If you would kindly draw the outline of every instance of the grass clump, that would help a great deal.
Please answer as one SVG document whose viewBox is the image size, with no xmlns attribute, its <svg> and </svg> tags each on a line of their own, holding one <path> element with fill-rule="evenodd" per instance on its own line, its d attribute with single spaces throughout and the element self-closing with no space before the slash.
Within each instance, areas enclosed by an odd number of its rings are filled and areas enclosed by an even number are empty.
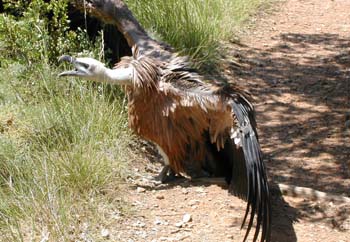
<svg viewBox="0 0 350 242">
<path fill-rule="evenodd" d="M 190 56 L 197 67 L 206 67 L 211 66 L 216 63 L 220 58 L 221 42 L 227 40 L 232 37 L 239 26 L 264 3 L 269 0 L 194 0 L 190 1 L 184 0 L 151 0 L 147 1 L 127 0 L 128 4 L 137 18 L 147 30 L 155 34 L 155 37 L 159 38 L 168 43 L 182 53 Z"/>
<path fill-rule="evenodd" d="M 102 219 L 105 207 L 112 202 L 114 209 L 121 209 L 114 200 L 119 197 L 118 186 L 122 178 L 128 175 L 126 164 L 133 156 L 129 146 L 132 142 L 131 134 L 127 127 L 126 111 L 123 105 L 123 95 L 109 86 L 97 85 L 74 79 L 57 79 L 58 70 L 53 64 L 57 58 L 57 50 L 74 52 L 83 48 L 87 55 L 97 57 L 97 53 L 102 47 L 97 40 L 95 44 L 87 41 L 84 30 L 75 34 L 68 32 L 65 18 L 59 23 L 62 29 L 59 34 L 62 39 L 70 39 L 72 45 L 58 41 L 51 46 L 50 20 L 44 17 L 48 10 L 61 16 L 65 14 L 66 1 L 51 1 L 49 5 L 42 0 L 35 0 L 30 3 L 22 16 L 16 17 L 4 14 L 0 15 L 0 48 L 2 54 L 0 58 L 0 221 L 0 241 L 42 241 L 46 237 L 51 241 L 76 241 L 85 235 L 85 239 L 98 240 L 100 234 L 98 228 L 106 222 Z M 74 49 L 79 42 L 80 48 Z M 87 232 L 85 225 L 90 227 Z"/>
</svg>

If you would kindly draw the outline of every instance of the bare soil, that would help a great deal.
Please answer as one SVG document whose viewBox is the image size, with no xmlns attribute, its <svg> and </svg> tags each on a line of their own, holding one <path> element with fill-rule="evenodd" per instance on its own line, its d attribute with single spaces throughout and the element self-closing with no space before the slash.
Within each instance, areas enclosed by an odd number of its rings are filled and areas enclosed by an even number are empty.
<svg viewBox="0 0 350 242">
<path fill-rule="evenodd" d="M 346 116 L 350 109 L 350 0 L 287 0 L 279 3 L 272 11 L 258 16 L 240 35 L 240 44 L 231 44 L 225 71 L 226 75 L 245 86 L 251 91 L 256 100 L 257 119 L 259 127 L 260 140 L 268 169 L 271 185 L 281 183 L 307 187 L 334 194 L 350 195 L 350 131 L 346 127 L 347 121 Z M 132 215 L 125 216 L 117 214 L 109 225 L 111 231 L 108 236 L 110 240 L 117 241 L 242 241 L 245 230 L 239 230 L 246 204 L 238 198 L 229 195 L 225 189 L 216 185 L 191 183 L 187 181 L 162 185 L 154 185 L 142 177 L 153 177 L 160 169 L 159 165 L 149 162 L 141 162 L 134 165 L 135 177 L 127 187 L 124 199 L 132 204 Z M 303 198 L 283 197 L 273 194 L 273 215 L 272 242 L 293 242 L 340 242 L 350 241 L 350 205 L 315 202 Z M 191 221 L 181 223 L 185 214 L 191 215 Z"/>
</svg>

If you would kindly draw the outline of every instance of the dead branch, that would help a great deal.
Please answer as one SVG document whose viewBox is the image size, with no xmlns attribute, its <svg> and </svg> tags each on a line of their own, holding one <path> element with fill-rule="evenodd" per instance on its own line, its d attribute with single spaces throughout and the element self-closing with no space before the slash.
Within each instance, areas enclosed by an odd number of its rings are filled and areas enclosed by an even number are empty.
<svg viewBox="0 0 350 242">
<path fill-rule="evenodd" d="M 152 39 L 146 32 L 134 16 L 125 3 L 121 0 L 71 0 L 71 3 L 79 10 L 97 18 L 103 22 L 107 24 L 111 24 L 116 26 L 120 32 L 124 35 L 130 47 L 137 45 L 143 53 L 156 58 L 168 58 L 172 55 L 171 48 L 167 45 L 159 41 Z"/>
</svg>

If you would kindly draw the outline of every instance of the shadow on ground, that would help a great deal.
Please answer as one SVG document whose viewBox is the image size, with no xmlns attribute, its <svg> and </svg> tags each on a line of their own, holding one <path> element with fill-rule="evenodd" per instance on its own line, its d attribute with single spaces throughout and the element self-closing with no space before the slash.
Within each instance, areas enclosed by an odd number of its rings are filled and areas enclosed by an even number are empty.
<svg viewBox="0 0 350 242">
<path fill-rule="evenodd" d="M 230 64 L 229 71 L 244 85 L 251 91 L 256 101 L 257 117 L 260 134 L 260 140 L 269 172 L 269 176 L 274 183 L 282 183 L 313 188 L 325 192 L 350 196 L 350 131 L 345 128 L 346 116 L 350 109 L 350 38 L 343 38 L 334 34 L 308 34 L 286 33 L 280 35 L 272 41 L 274 45 L 255 48 L 238 45 L 234 47 L 231 53 L 238 61 Z M 331 227 L 336 228 L 335 221 L 345 221 L 344 212 L 334 213 L 328 213 L 327 208 L 318 207 L 311 203 L 303 203 L 296 206 L 291 206 L 279 196 L 274 196 L 274 206 L 273 241 L 297 241 L 293 226 L 293 222 L 300 218 L 312 221 L 326 221 Z"/>
<path fill-rule="evenodd" d="M 233 64 L 231 70 L 252 92 L 256 99 L 258 120 L 261 137 L 261 143 L 265 154 L 270 175 L 274 181 L 300 186 L 305 186 L 326 192 L 350 195 L 350 179 L 349 164 L 350 158 L 349 133 L 345 128 L 345 114 L 350 111 L 350 52 L 348 48 L 350 44 L 350 39 L 345 39 L 333 34 L 299 34 L 289 33 L 280 35 L 275 45 L 257 49 L 242 46 L 232 52 L 242 65 L 238 68 Z"/>
</svg>

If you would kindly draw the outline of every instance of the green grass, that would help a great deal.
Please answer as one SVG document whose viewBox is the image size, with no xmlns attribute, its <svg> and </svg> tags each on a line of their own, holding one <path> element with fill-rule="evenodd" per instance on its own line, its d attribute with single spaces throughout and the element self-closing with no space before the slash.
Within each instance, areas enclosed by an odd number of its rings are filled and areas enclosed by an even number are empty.
<svg viewBox="0 0 350 242">
<path fill-rule="evenodd" d="M 9 103 L 4 102 L 0 106 L 0 194 L 0 233 L 7 238 L 13 236 L 20 241 L 26 230 L 33 229 L 35 234 L 40 234 L 40 229 L 46 226 L 53 237 L 63 241 L 69 239 L 65 236 L 70 234 L 65 230 L 76 223 L 74 218 L 78 211 L 85 214 L 80 208 L 90 209 L 90 207 L 98 206 L 97 202 L 110 198 L 103 191 L 107 189 L 116 197 L 121 196 L 117 194 L 118 183 L 128 174 L 126 168 L 127 162 L 131 157 L 131 135 L 127 127 L 125 112 L 122 102 L 103 86 L 96 87 L 74 80 L 58 80 L 56 70 L 48 66 L 41 66 L 41 75 L 32 78 L 43 87 L 37 88 L 43 92 L 29 101 L 26 93 L 20 100 Z M 1 71 L 0 86 L 2 90 L 11 90 L 12 82 L 20 81 L 16 79 L 17 73 L 8 73 Z M 22 95 L 12 88 L 12 92 L 3 93 L 3 100 L 15 100 L 17 95 Z M 95 217 L 92 211 L 90 216 Z"/>
<path fill-rule="evenodd" d="M 0 241 L 39 241 L 49 233 L 49 241 L 76 241 L 83 236 L 94 241 L 100 240 L 100 229 L 108 225 L 108 217 L 117 210 L 127 209 L 123 201 L 119 185 L 128 174 L 128 161 L 138 157 L 133 148 L 133 137 L 127 126 L 126 108 L 123 104 L 125 98 L 118 88 L 90 83 L 73 78 L 57 79 L 59 68 L 53 64 L 58 55 L 69 52 L 98 58 L 101 48 L 100 42 L 90 43 L 87 39 L 83 30 L 73 33 L 67 30 L 67 19 L 65 15 L 65 1 L 53 0 L 48 4 L 41 0 L 33 0 L 30 5 L 24 8 L 25 14 L 20 19 L 2 14 L 0 18 L 0 220 Z M 169 43 L 182 53 L 190 55 L 198 66 L 209 66 L 218 61 L 221 42 L 231 38 L 234 32 L 263 1 L 259 0 L 195 0 L 191 1 L 179 0 L 157 0 L 143 1 L 127 0 L 131 7 L 144 26 L 159 38 Z M 54 36 L 49 35 L 48 20 L 43 17 L 46 11 L 53 10 Z M 20 5 L 10 5 L 14 8 L 20 7 L 22 1 L 13 1 Z"/>
<path fill-rule="evenodd" d="M 48 44 L 50 37 L 44 21 L 39 21 L 40 17 L 35 9 L 22 19 L 16 20 L 10 16 L 0 15 L 0 48 L 1 52 L 0 63 L 0 227 L 0 241 L 39 241 L 49 232 L 50 241 L 75 241 L 81 236 L 83 224 L 88 224 L 90 228 L 86 236 L 94 240 L 99 238 L 100 229 L 97 225 L 102 226 L 107 222 L 103 219 L 103 214 L 113 210 L 124 209 L 124 205 L 120 201 L 122 197 L 118 189 L 119 185 L 128 174 L 126 163 L 135 156 L 130 146 L 133 142 L 132 136 L 127 126 L 126 109 L 123 103 L 124 97 L 118 89 L 73 79 L 58 79 L 58 68 L 49 64 L 50 54 Z M 87 55 L 94 56 L 101 48 L 98 43 L 92 44 L 84 40 L 84 47 Z M 84 33 L 76 39 L 84 38 Z"/>
<path fill-rule="evenodd" d="M 190 1 L 186 0 L 151 0 L 147 1 L 127 0 L 127 2 L 137 18 L 148 31 L 154 34 L 156 38 L 161 39 L 168 43 L 182 53 L 190 56 L 198 67 L 204 66 L 207 67 L 218 62 L 220 58 L 221 43 L 232 37 L 239 26 L 264 3 L 268 3 L 268 0 L 194 0 Z"/>
</svg>

